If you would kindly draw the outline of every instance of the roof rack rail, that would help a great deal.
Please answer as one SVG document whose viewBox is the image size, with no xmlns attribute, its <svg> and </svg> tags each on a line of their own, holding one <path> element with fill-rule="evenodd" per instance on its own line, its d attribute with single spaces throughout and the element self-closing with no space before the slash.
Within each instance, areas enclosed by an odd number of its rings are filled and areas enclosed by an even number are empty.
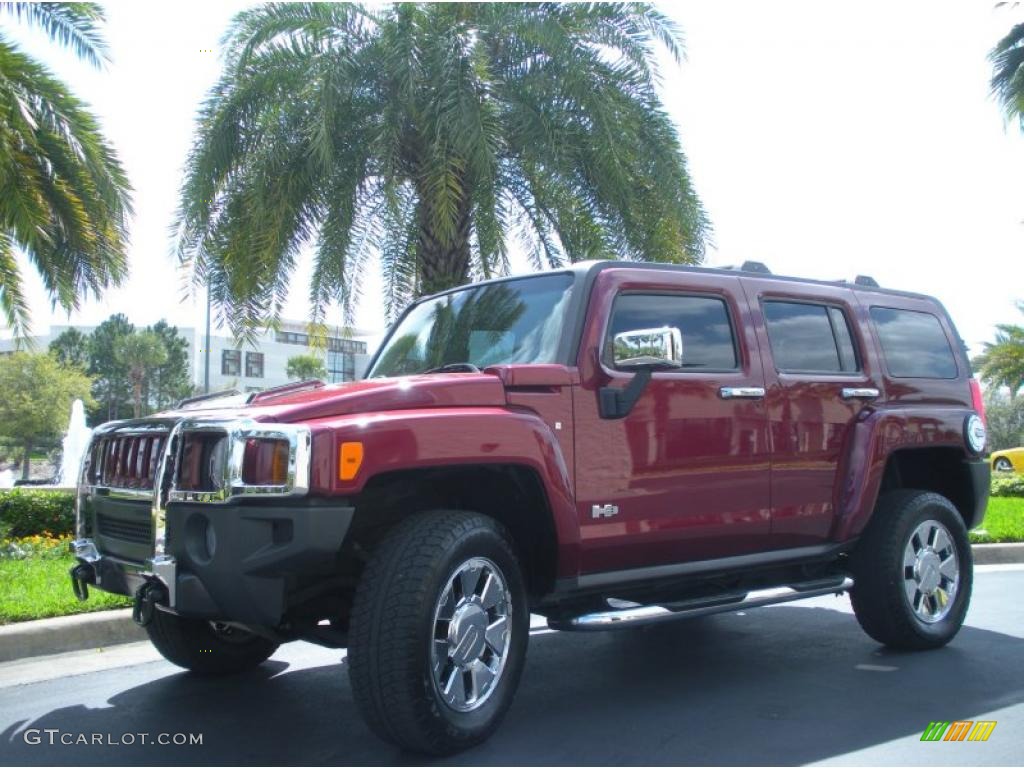
<svg viewBox="0 0 1024 768">
<path fill-rule="evenodd" d="M 738 266 L 734 265 L 729 265 L 721 267 L 721 269 L 766 274 L 772 274 L 771 272 L 765 264 L 761 262 L 748 260 Z"/>
<path fill-rule="evenodd" d="M 879 283 L 872 277 L 865 275 L 857 275 L 854 280 L 854 284 L 860 286 L 877 288 L 880 287 Z"/>
<path fill-rule="evenodd" d="M 257 392 L 252 393 L 246 402 L 250 404 L 284 395 L 302 391 L 318 389 L 327 385 L 321 379 L 307 379 L 273 387 Z"/>
<path fill-rule="evenodd" d="M 199 395 L 189 397 L 179 400 L 176 404 L 175 408 L 180 408 L 184 406 L 208 400 L 243 394 L 237 388 L 229 388 L 229 389 L 206 393 Z"/>
</svg>

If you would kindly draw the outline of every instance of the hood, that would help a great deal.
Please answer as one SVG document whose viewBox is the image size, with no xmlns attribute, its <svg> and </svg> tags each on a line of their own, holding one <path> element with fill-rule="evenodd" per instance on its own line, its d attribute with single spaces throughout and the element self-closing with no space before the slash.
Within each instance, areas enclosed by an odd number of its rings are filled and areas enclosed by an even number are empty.
<svg viewBox="0 0 1024 768">
<path fill-rule="evenodd" d="M 437 374 L 375 379 L 329 385 L 314 389 L 268 396 L 260 402 L 249 404 L 240 403 L 233 397 L 158 414 L 158 417 L 191 417 L 204 416 L 231 418 L 250 418 L 258 421 L 279 422 L 297 422 L 333 416 L 381 411 L 445 407 L 500 407 L 506 404 L 505 387 L 498 372 Z"/>
</svg>

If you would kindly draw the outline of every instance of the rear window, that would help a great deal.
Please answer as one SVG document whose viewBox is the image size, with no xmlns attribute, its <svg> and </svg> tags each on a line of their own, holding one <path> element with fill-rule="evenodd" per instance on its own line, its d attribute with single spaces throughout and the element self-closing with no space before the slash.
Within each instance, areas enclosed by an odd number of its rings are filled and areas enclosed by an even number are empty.
<svg viewBox="0 0 1024 768">
<path fill-rule="evenodd" d="M 764 302 L 763 309 L 773 355 L 777 369 L 781 372 L 803 372 L 834 373 L 853 372 L 858 370 L 857 359 L 847 321 L 841 308 L 828 305 L 797 302 L 773 301 Z"/>
<path fill-rule="evenodd" d="M 930 378 L 951 379 L 957 377 L 958 371 L 953 351 L 938 318 L 930 313 L 874 306 L 869 310 L 876 327 L 889 373 L 896 378 Z"/>
</svg>

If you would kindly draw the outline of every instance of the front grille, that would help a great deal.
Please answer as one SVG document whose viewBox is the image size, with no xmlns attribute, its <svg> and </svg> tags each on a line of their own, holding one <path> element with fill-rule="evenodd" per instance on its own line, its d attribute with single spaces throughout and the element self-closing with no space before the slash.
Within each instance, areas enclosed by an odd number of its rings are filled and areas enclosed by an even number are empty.
<svg viewBox="0 0 1024 768">
<path fill-rule="evenodd" d="M 130 434 L 101 436 L 92 446 L 90 459 L 89 484 L 107 487 L 146 490 L 152 490 L 166 440 L 166 433 Z"/>
<path fill-rule="evenodd" d="M 100 536 L 138 544 L 149 544 L 152 540 L 152 520 L 127 520 L 100 513 L 96 514 L 97 531 Z"/>
</svg>

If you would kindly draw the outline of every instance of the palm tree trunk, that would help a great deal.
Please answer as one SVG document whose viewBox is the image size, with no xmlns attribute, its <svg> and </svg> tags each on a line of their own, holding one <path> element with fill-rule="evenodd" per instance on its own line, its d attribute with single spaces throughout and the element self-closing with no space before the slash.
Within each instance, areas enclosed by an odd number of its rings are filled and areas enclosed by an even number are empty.
<svg viewBox="0 0 1024 768">
<path fill-rule="evenodd" d="M 141 377 L 135 377 L 133 384 L 133 401 L 134 418 L 141 418 L 142 389 L 142 381 Z"/>
<path fill-rule="evenodd" d="M 22 464 L 22 479 L 27 481 L 30 477 L 30 466 L 32 446 L 32 442 L 26 442 L 24 446 L 24 450 Z"/>
<path fill-rule="evenodd" d="M 417 257 L 419 273 L 419 295 L 427 295 L 465 284 L 469 279 L 471 207 L 467 192 L 457 214 L 455 234 L 450 238 L 443 236 L 435 230 L 432 221 L 433 217 L 429 202 L 420 205 L 420 224 L 417 245 Z"/>
</svg>

